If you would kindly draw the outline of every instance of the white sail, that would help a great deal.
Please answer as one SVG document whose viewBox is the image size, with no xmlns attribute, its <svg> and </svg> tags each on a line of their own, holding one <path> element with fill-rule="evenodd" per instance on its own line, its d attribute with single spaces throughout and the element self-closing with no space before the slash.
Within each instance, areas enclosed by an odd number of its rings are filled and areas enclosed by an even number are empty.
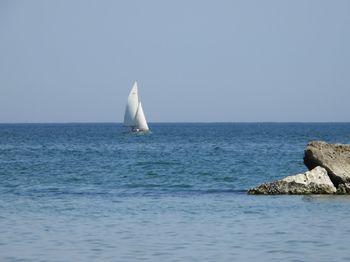
<svg viewBox="0 0 350 262">
<path fill-rule="evenodd" d="M 138 92 L 138 88 L 136 80 L 129 94 L 127 103 L 124 116 L 124 125 L 130 127 L 132 127 L 132 130 L 137 131 L 148 131 L 149 129 L 143 110 L 141 102 L 139 101 Z"/>
<path fill-rule="evenodd" d="M 139 104 L 138 93 L 138 88 L 136 80 L 132 88 L 128 97 L 127 103 L 124 116 L 124 125 L 127 126 L 134 127 L 136 124 L 135 120 L 137 109 Z"/>
<path fill-rule="evenodd" d="M 136 124 L 136 128 L 140 130 L 141 131 L 148 131 L 149 129 L 145 116 L 143 110 L 141 102 L 139 102 L 139 104 L 136 115 L 135 120 Z"/>
</svg>

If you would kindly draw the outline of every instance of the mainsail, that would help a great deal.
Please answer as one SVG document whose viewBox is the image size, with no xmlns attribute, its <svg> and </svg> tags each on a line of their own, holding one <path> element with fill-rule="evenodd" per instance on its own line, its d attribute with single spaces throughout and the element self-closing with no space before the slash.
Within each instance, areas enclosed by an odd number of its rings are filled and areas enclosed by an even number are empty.
<svg viewBox="0 0 350 262">
<path fill-rule="evenodd" d="M 130 127 L 134 130 L 139 131 L 148 131 L 149 129 L 142 107 L 140 100 L 139 102 L 138 91 L 138 87 L 137 82 L 135 82 L 132 88 L 128 97 L 127 103 L 124 116 L 124 125 Z"/>
<path fill-rule="evenodd" d="M 127 103 L 124 116 L 124 125 L 127 126 L 132 127 L 136 126 L 135 118 L 137 110 L 139 104 L 138 93 L 138 89 L 137 82 L 135 82 L 132 88 L 128 97 Z"/>
</svg>

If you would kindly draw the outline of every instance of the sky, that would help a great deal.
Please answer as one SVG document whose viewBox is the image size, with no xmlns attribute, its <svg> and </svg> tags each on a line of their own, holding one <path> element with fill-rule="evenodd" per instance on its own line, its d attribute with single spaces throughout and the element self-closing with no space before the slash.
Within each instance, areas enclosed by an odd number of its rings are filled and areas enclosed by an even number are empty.
<svg viewBox="0 0 350 262">
<path fill-rule="evenodd" d="M 162 0 L 79 1 L 75 0 L 41 1 L 0 0 L 0 123 L 91 122 L 122 122 L 127 97 L 134 81 L 138 81 L 140 96 L 147 120 L 152 122 L 350 122 L 350 1 L 294 0 L 240 0 L 219 0 L 215 1 L 187 0 L 166 1 Z"/>
</svg>

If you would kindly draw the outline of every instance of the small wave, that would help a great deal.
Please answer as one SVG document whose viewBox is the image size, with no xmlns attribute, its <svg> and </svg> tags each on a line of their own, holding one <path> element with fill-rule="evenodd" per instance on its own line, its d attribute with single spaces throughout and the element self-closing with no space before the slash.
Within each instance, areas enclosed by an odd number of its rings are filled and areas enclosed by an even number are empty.
<svg viewBox="0 0 350 262">
<path fill-rule="evenodd" d="M 156 177 L 161 176 L 157 173 L 152 171 L 148 171 L 146 174 L 147 176 L 152 177 Z"/>
<path fill-rule="evenodd" d="M 190 188 L 193 186 L 186 184 L 175 184 L 170 186 L 172 188 Z"/>
<path fill-rule="evenodd" d="M 214 180 L 217 181 L 230 182 L 234 182 L 238 180 L 238 178 L 236 177 L 226 176 L 224 177 L 214 177 Z"/>
<path fill-rule="evenodd" d="M 244 193 L 245 195 L 247 191 L 246 190 L 238 189 L 212 189 L 204 191 L 208 194 L 211 194 L 226 193 L 242 194 Z"/>
<path fill-rule="evenodd" d="M 180 163 L 168 161 L 139 161 L 141 162 L 137 162 L 136 165 L 141 166 L 146 166 L 151 165 L 149 166 L 157 165 L 168 166 L 173 165 L 177 165 Z"/>
<path fill-rule="evenodd" d="M 247 191 L 246 190 L 238 189 L 192 189 L 194 190 L 189 190 L 181 191 L 181 194 L 191 194 L 189 195 L 196 194 L 200 195 L 213 194 L 246 194 Z"/>
<path fill-rule="evenodd" d="M 130 184 L 125 185 L 129 188 L 158 188 L 164 186 L 160 184 L 143 184 L 133 183 L 131 184 Z"/>
</svg>

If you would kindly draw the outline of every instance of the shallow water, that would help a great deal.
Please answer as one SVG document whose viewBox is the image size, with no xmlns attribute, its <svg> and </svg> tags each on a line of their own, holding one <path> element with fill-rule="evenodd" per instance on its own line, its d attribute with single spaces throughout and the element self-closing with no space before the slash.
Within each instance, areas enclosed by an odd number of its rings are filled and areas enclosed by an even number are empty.
<svg viewBox="0 0 350 262">
<path fill-rule="evenodd" d="M 129 134 L 119 124 L 0 124 L 0 261 L 7 261 L 138 261 L 312 261 L 349 261 L 350 226 L 347 220 L 350 214 L 350 196 L 248 196 L 245 190 L 259 183 L 306 171 L 302 161 L 304 147 L 310 139 L 321 139 L 329 142 L 350 143 L 350 124 L 151 124 L 152 134 L 141 136 Z"/>
</svg>

